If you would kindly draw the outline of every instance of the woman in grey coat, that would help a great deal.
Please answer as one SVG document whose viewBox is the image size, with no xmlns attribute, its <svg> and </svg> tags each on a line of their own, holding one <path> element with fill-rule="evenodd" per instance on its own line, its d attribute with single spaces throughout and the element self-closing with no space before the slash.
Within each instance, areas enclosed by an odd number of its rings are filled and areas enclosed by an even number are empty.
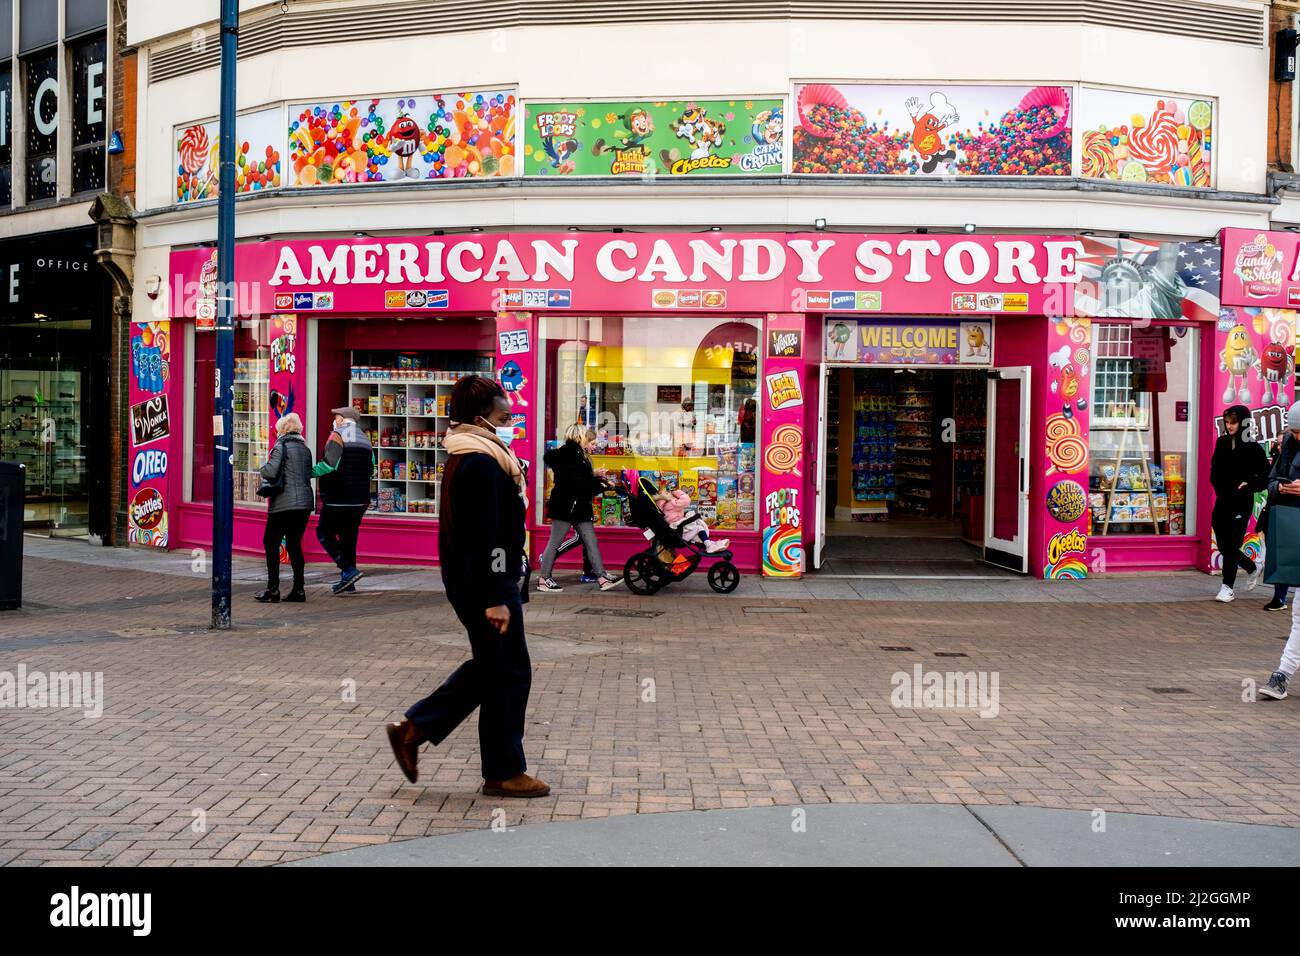
<svg viewBox="0 0 1300 956">
<path fill-rule="evenodd" d="M 289 413 L 279 419 L 276 426 L 277 440 L 266 463 L 260 469 L 262 478 L 268 482 L 276 482 L 283 473 L 283 489 L 270 497 L 263 541 L 267 566 L 267 588 L 254 597 L 259 602 L 279 602 L 279 551 L 281 539 L 285 541 L 293 572 L 293 589 L 283 600 L 290 602 L 305 602 L 302 538 L 315 503 L 315 495 L 310 482 L 314 456 L 302 437 L 302 423 L 297 413 Z"/>
</svg>

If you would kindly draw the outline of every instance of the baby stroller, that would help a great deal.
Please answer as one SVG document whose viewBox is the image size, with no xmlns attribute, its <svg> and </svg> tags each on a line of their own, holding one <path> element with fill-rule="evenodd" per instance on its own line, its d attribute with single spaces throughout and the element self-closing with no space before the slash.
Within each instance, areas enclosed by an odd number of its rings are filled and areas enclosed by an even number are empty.
<svg viewBox="0 0 1300 956">
<path fill-rule="evenodd" d="M 626 477 L 629 490 L 629 510 L 631 523 L 641 529 L 650 543 L 647 549 L 633 555 L 625 564 L 623 580 L 635 595 L 651 595 L 671 583 L 682 580 L 694 572 L 703 559 L 713 561 L 707 572 L 708 583 L 715 592 L 725 594 L 734 591 L 740 582 L 740 572 L 732 561 L 731 550 L 709 552 L 687 540 L 669 524 L 654 499 L 659 489 L 647 479 L 629 471 Z"/>
</svg>

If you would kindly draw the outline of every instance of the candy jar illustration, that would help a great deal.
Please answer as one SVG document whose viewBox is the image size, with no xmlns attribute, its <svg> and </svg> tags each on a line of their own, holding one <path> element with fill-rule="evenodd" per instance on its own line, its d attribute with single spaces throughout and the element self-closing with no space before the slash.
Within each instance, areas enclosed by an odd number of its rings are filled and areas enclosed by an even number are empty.
<svg viewBox="0 0 1300 956">
<path fill-rule="evenodd" d="M 1247 372 L 1254 364 L 1258 356 L 1251 342 L 1245 326 L 1239 323 L 1232 327 L 1228 334 L 1224 348 L 1220 355 L 1219 370 L 1228 373 L 1228 384 L 1222 396 L 1224 403 L 1234 400 L 1234 391 L 1236 400 L 1244 403 L 1250 401 L 1250 393 L 1246 383 Z"/>
<path fill-rule="evenodd" d="M 1084 411 L 1088 405 L 1086 399 L 1078 397 L 1082 378 L 1087 371 L 1086 366 L 1076 366 L 1074 359 L 1071 355 L 1069 345 L 1065 345 L 1049 355 L 1049 366 L 1052 371 L 1051 391 L 1061 399 L 1063 404 L 1062 413 L 1066 419 L 1072 418 L 1075 410 Z"/>
<path fill-rule="evenodd" d="M 1263 384 L 1262 401 L 1273 403 L 1281 403 L 1284 389 L 1294 372 L 1294 360 L 1292 354 L 1279 343 L 1274 342 L 1267 345 L 1254 363 L 1254 367 Z"/>
<path fill-rule="evenodd" d="M 915 96 L 907 99 L 904 104 L 914 122 L 912 145 L 922 162 L 922 170 L 927 173 L 934 172 L 939 162 L 955 159 L 956 151 L 952 149 L 944 149 L 944 143 L 940 133 L 961 118 L 955 108 L 942 92 L 933 92 L 928 106 Z"/>
<path fill-rule="evenodd" d="M 401 111 L 391 127 L 389 134 L 391 150 L 396 157 L 400 175 L 409 178 L 420 178 L 420 171 L 412 167 L 412 160 L 418 149 L 421 130 L 415 120 L 405 113 Z"/>
</svg>

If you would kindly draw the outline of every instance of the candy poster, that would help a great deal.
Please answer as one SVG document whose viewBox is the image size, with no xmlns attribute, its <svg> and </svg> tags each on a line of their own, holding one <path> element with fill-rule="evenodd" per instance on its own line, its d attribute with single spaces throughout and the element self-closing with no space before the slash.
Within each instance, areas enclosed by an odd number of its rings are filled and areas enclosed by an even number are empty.
<svg viewBox="0 0 1300 956">
<path fill-rule="evenodd" d="M 1222 231 L 1221 238 L 1225 270 L 1222 296 L 1224 304 L 1280 308 L 1293 308 L 1300 305 L 1300 237 L 1291 232 L 1261 231 L 1229 228 Z"/>
<path fill-rule="evenodd" d="M 1245 307 L 1224 307 L 1219 314 L 1214 342 L 1215 387 L 1209 398 L 1215 414 L 1204 416 L 1210 424 L 1205 439 L 1211 446 L 1223 432 L 1223 412 L 1229 405 L 1242 404 L 1251 410 L 1250 437 L 1265 444 L 1266 450 L 1271 453 L 1273 445 L 1285 432 L 1285 412 L 1293 400 L 1295 369 L 1296 311 Z M 1251 560 L 1260 560 L 1263 553 L 1263 540 L 1252 519 L 1242 549 Z M 1222 568 L 1222 557 L 1216 541 L 1211 540 L 1210 569 L 1216 571 Z M 1256 495 L 1255 514 L 1262 508 L 1266 495 L 1262 492 Z"/>
<path fill-rule="evenodd" d="M 1187 319 L 1198 321 L 1214 321 L 1219 313 L 1222 255 L 1218 245 L 1211 242 L 1164 242 L 1132 238 L 1126 239 L 1080 235 L 1083 251 L 1075 260 L 1081 278 L 1074 288 L 1074 310 L 1077 315 L 1100 317 Z"/>
<path fill-rule="evenodd" d="M 516 96 L 508 90 L 489 90 L 291 105 L 289 109 L 289 159 L 292 170 L 290 181 L 293 186 L 341 185 L 353 183 L 514 176 Z"/>
<path fill-rule="evenodd" d="M 283 141 L 280 108 L 238 115 L 236 122 L 236 193 L 247 193 L 281 186 L 281 152 Z M 216 121 L 179 126 L 175 131 L 176 202 L 181 203 L 215 199 L 218 194 L 219 159 L 219 129 Z"/>
<path fill-rule="evenodd" d="M 785 115 L 783 99 L 748 99 L 740 100 L 707 100 L 529 104 L 527 111 L 524 166 L 526 175 L 567 175 L 612 176 L 778 174 L 783 171 Z"/>
<path fill-rule="evenodd" d="M 130 327 L 131 376 L 129 387 L 131 408 L 130 495 L 128 503 L 128 539 L 130 543 L 162 548 L 168 547 L 168 512 L 166 497 L 172 440 L 166 399 L 173 380 L 172 374 L 171 322 L 163 320 L 132 323 Z"/>
<path fill-rule="evenodd" d="M 862 85 L 814 83 L 796 86 L 792 169 L 793 173 L 961 176 L 1068 176 L 1072 170 L 1071 90 L 1064 87 L 973 86 L 949 84 L 905 85 L 884 84 Z"/>
<path fill-rule="evenodd" d="M 1211 155 L 1214 109 L 1212 101 L 1191 97 L 1133 93 L 1086 88 L 1080 94 L 1078 126 L 1082 144 L 1082 176 L 1093 178 L 1164 185 L 1210 187 L 1213 183 Z"/>
</svg>

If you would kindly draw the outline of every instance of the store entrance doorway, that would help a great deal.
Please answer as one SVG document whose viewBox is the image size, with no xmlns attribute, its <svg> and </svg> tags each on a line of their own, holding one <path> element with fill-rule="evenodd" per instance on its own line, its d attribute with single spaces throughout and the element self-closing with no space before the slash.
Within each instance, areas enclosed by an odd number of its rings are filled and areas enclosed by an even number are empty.
<svg viewBox="0 0 1300 956">
<path fill-rule="evenodd" d="M 918 578 L 1006 577 L 1024 570 L 1027 506 L 1022 430 L 1027 416 L 1028 370 L 859 366 L 827 368 L 825 379 L 821 458 L 818 478 L 821 504 L 813 566 L 828 576 Z"/>
</svg>

